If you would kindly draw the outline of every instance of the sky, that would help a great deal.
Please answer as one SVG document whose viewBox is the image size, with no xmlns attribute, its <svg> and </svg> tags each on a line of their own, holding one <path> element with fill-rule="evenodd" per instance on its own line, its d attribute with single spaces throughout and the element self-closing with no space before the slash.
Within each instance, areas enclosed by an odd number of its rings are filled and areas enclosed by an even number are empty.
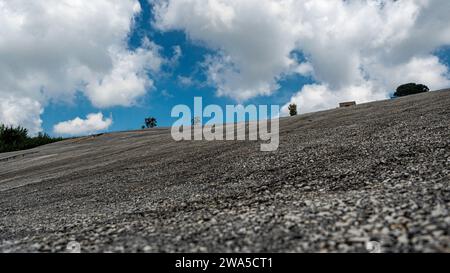
<svg viewBox="0 0 450 273">
<path fill-rule="evenodd" d="M 193 105 L 194 96 L 202 96 L 204 104 L 216 104 L 222 106 L 229 104 L 280 105 L 283 114 L 287 114 L 287 105 L 296 102 L 300 113 L 336 108 L 339 102 L 351 100 L 359 103 L 388 99 L 400 84 L 411 82 L 423 83 L 435 90 L 450 87 L 450 0 L 346 0 L 134 0 L 36 0 L 0 0 L 0 124 L 25 126 L 32 135 L 42 131 L 55 136 L 75 136 L 110 131 L 135 130 L 143 125 L 145 117 L 154 116 L 161 127 L 170 126 L 177 119 L 171 117 L 171 109 L 178 104 Z"/>
</svg>

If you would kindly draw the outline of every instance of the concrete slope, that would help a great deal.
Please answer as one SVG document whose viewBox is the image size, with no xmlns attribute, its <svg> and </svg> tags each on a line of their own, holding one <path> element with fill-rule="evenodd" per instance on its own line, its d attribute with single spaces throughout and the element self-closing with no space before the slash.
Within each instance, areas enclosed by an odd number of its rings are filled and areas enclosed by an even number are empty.
<svg viewBox="0 0 450 273">
<path fill-rule="evenodd" d="M 70 240 L 80 242 L 83 252 L 114 251 L 178 252 L 189 251 L 239 252 L 323 251 L 327 252 L 366 251 L 366 242 L 377 241 L 383 251 L 430 251 L 449 252 L 450 154 L 450 91 L 444 90 L 392 100 L 370 103 L 344 109 L 335 109 L 281 120 L 280 146 L 277 152 L 260 152 L 260 143 L 245 141 L 215 141 L 173 142 L 168 129 L 115 133 L 69 140 L 26 151 L 0 154 L 0 251 L 64 251 Z"/>
</svg>

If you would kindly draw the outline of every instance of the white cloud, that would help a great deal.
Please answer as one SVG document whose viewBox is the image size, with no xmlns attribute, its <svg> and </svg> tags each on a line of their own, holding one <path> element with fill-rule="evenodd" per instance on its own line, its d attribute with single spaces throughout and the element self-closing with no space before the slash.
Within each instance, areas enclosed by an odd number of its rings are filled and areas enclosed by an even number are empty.
<svg viewBox="0 0 450 273">
<path fill-rule="evenodd" d="M 432 90 L 436 90 L 448 87 L 450 86 L 449 70 L 444 64 L 440 63 L 439 59 L 435 56 L 428 55 L 423 57 L 413 57 L 407 62 L 395 65 L 384 65 L 379 63 L 375 63 L 371 65 L 368 65 L 372 71 L 371 75 L 373 80 L 384 86 L 390 86 L 395 87 L 403 83 L 412 82 L 416 82 L 425 83 Z"/>
<path fill-rule="evenodd" d="M 177 29 L 184 30 L 192 40 L 200 42 L 213 49 L 219 50 L 221 54 L 208 59 L 205 64 L 208 69 L 209 80 L 217 86 L 219 95 L 229 96 L 240 100 L 244 100 L 257 95 L 267 95 L 278 88 L 276 81 L 293 64 L 293 60 L 289 57 L 291 50 L 295 47 L 296 37 L 283 18 L 286 14 L 285 9 L 273 1 L 249 0 L 243 1 L 239 0 L 221 1 L 214 0 L 206 1 L 182 0 L 180 1 L 159 1 L 155 6 L 156 26 L 163 30 Z"/>
<path fill-rule="evenodd" d="M 194 80 L 190 77 L 183 76 L 179 75 L 177 78 L 178 81 L 182 86 L 189 87 L 193 85 L 194 85 Z"/>
<path fill-rule="evenodd" d="M 6 120 L 17 124 L 37 124 L 41 121 L 39 113 L 50 101 L 70 102 L 78 91 L 84 93 L 97 107 L 128 106 L 133 104 L 151 88 L 153 83 L 147 76 L 147 71 L 157 71 L 163 61 L 158 52 L 158 47 L 149 41 L 144 41 L 142 47 L 132 51 L 127 49 L 127 38 L 133 26 L 133 18 L 140 12 L 141 8 L 137 0 L 98 0 L 94 1 L 82 0 L 56 0 L 36 1 L 18 0 L 12 1 L 0 0 L 0 97 L 15 97 L 17 102 L 26 99 L 31 101 L 30 107 L 22 110 L 32 113 L 26 117 Z M 40 105 L 40 111 L 32 111 L 36 105 Z M 40 130 L 40 126 L 34 126 L 31 131 Z M 0 112 L 6 112 L 3 105 Z"/>
<path fill-rule="evenodd" d="M 169 61 L 169 65 L 173 67 L 178 65 L 179 60 L 183 55 L 183 53 L 181 47 L 178 45 L 173 47 L 173 55 Z"/>
<path fill-rule="evenodd" d="M 289 113 L 288 108 L 289 104 L 294 103 L 301 107 L 298 109 L 300 113 L 304 113 L 335 108 L 338 106 L 338 102 L 355 101 L 359 103 L 363 103 L 384 98 L 388 95 L 386 91 L 382 90 L 376 90 L 375 87 L 370 85 L 370 83 L 358 86 L 348 86 L 342 89 L 336 90 L 332 90 L 326 85 L 315 84 L 311 85 L 305 85 L 300 92 L 297 93 L 292 97 L 290 102 L 282 107 L 281 112 L 284 114 Z"/>
<path fill-rule="evenodd" d="M 136 103 L 137 99 L 143 96 L 153 85 L 153 81 L 147 77 L 146 73 L 150 70 L 157 71 L 161 65 L 162 61 L 157 55 L 158 47 L 147 40 L 144 43 L 147 47 L 138 49 L 134 52 L 118 52 L 113 55 L 112 60 L 113 62 L 112 69 L 109 74 L 96 73 L 89 81 L 85 89 L 85 93 L 95 107 L 103 108 L 113 106 L 131 106 Z"/>
<path fill-rule="evenodd" d="M 78 117 L 72 120 L 61 122 L 55 125 L 53 130 L 55 134 L 62 135 L 77 136 L 82 135 L 91 134 L 106 130 L 111 126 L 112 122 L 112 118 L 104 118 L 103 114 L 100 111 L 99 113 L 87 114 L 86 119 L 82 119 Z"/>
<path fill-rule="evenodd" d="M 337 107 L 339 102 L 350 101 L 354 101 L 361 103 L 384 99 L 389 97 L 389 91 L 398 86 L 404 83 L 413 82 L 426 83 L 431 90 L 439 90 L 450 86 L 450 80 L 448 68 L 444 65 L 440 63 L 438 58 L 434 56 L 421 57 L 414 57 L 408 62 L 403 64 L 391 66 L 385 66 L 379 63 L 373 64 L 369 67 L 371 70 L 371 76 L 370 80 L 357 81 L 359 85 L 344 85 L 338 89 L 332 88 L 326 84 L 320 84 L 306 85 L 291 98 L 290 102 L 284 105 L 281 112 L 287 115 L 289 104 L 294 103 L 298 105 L 300 113 L 304 113 L 333 108 Z"/>
<path fill-rule="evenodd" d="M 304 63 L 301 63 L 293 70 L 297 73 L 303 76 L 312 76 L 314 71 L 314 69 L 311 64 L 307 62 L 302 62 Z"/>
<path fill-rule="evenodd" d="M 228 96 L 240 101 L 260 95 L 272 94 L 278 87 L 278 82 L 284 75 L 295 73 L 313 77 L 318 84 L 303 87 L 292 99 L 300 104 L 300 111 L 311 111 L 335 106 L 341 99 L 351 99 L 361 102 L 385 98 L 398 84 L 414 81 L 429 85 L 431 89 L 449 86 L 449 70 L 431 53 L 441 46 L 450 45 L 450 0 L 416 0 L 404 1 L 382 0 L 351 1 L 335 0 L 307 0 L 303 1 L 287 0 L 203 0 L 158 0 L 155 5 L 155 25 L 164 31 L 176 29 L 185 31 L 192 40 L 218 52 L 218 54 L 208 57 L 204 64 L 210 83 L 216 86 L 218 96 Z M 306 62 L 299 63 L 292 52 L 301 51 L 306 57 Z"/>
<path fill-rule="evenodd" d="M 42 113 L 42 107 L 40 103 L 36 101 L 29 98 L 19 98 L 11 96 L 7 97 L 0 96 L 0 124 L 11 125 L 15 126 L 20 125 L 28 129 L 31 134 L 37 134 L 41 129 L 42 120 L 39 118 Z"/>
</svg>

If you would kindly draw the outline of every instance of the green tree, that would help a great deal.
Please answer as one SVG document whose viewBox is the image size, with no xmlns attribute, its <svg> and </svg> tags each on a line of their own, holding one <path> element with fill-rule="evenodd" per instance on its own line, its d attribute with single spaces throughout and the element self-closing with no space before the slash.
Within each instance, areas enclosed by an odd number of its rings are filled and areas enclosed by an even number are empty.
<svg viewBox="0 0 450 273">
<path fill-rule="evenodd" d="M 28 130 L 20 126 L 15 127 L 11 126 L 7 126 L 0 124 L 0 153 L 5 152 L 9 152 L 21 150 L 28 149 L 62 140 L 62 138 L 53 138 L 48 135 L 44 133 L 39 133 L 37 136 L 33 137 L 28 136 Z"/>
<path fill-rule="evenodd" d="M 294 116 L 298 114 L 297 110 L 297 106 L 294 102 L 293 104 L 290 104 L 288 108 L 290 115 L 290 116 Z"/>
<path fill-rule="evenodd" d="M 2 152 L 6 152 L 18 150 L 23 149 L 27 140 L 27 129 L 24 128 L 19 126 L 17 127 L 10 126 L 0 125 L 0 151 Z"/>
<path fill-rule="evenodd" d="M 147 118 L 145 120 L 145 124 L 146 128 L 152 128 L 157 127 L 157 122 L 156 118 L 152 117 Z"/>
<path fill-rule="evenodd" d="M 423 84 L 409 83 L 407 84 L 406 84 L 399 86 L 394 94 L 395 97 L 399 97 L 411 95 L 420 93 L 429 92 L 429 88 Z"/>
</svg>

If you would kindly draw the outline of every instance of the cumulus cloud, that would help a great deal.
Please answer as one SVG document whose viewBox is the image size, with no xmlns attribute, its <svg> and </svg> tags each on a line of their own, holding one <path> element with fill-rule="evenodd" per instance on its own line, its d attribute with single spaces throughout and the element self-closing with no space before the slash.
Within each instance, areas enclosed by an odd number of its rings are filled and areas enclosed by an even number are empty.
<svg viewBox="0 0 450 273">
<path fill-rule="evenodd" d="M 213 49 L 218 50 L 221 54 L 208 58 L 205 63 L 207 67 L 209 80 L 217 86 L 219 95 L 230 96 L 237 99 L 244 100 L 257 95 L 268 95 L 278 87 L 276 80 L 282 74 L 295 62 L 288 56 L 295 45 L 296 39 L 294 33 L 288 33 L 290 30 L 282 18 L 286 14 L 277 2 L 256 0 L 206 1 L 183 0 L 181 1 L 157 1 L 154 7 L 156 18 L 155 25 L 162 30 L 180 29 L 186 32 L 192 40 L 197 41 Z"/>
<path fill-rule="evenodd" d="M 450 23 L 448 16 L 450 0 L 416 0 L 404 1 L 382 0 L 349 1 L 337 0 L 308 0 L 304 1 L 286 0 L 207 0 L 203 1 L 189 0 L 157 0 L 154 5 L 155 25 L 161 30 L 184 30 L 190 39 L 211 49 L 216 50 L 217 54 L 207 57 L 203 64 L 210 83 L 217 87 L 217 95 L 230 97 L 240 101 L 261 95 L 269 95 L 278 89 L 278 81 L 285 76 L 293 73 L 313 77 L 317 84 L 304 86 L 290 101 L 299 103 L 301 113 L 336 106 L 339 100 L 350 99 L 362 102 L 385 98 L 398 84 L 414 81 L 426 84 L 432 89 L 449 86 L 449 69 L 431 54 L 438 48 L 450 44 Z M 291 53 L 301 51 L 306 58 L 301 62 Z"/>
<path fill-rule="evenodd" d="M 371 86 L 369 82 L 363 85 L 348 86 L 344 88 L 336 90 L 337 89 L 332 89 L 328 86 L 323 84 L 319 84 L 305 85 L 300 92 L 297 93 L 292 97 L 290 102 L 282 107 L 281 112 L 284 113 L 289 113 L 288 107 L 290 103 L 294 103 L 301 106 L 300 112 L 304 113 L 328 109 L 332 108 L 336 108 L 338 102 L 351 101 L 357 101 L 358 103 L 362 103 L 382 99 L 387 96 L 387 92 L 383 90 L 378 90 Z"/>
<path fill-rule="evenodd" d="M 11 125 L 15 126 L 20 125 L 28 129 L 31 134 L 35 134 L 40 131 L 42 122 L 43 121 L 39 118 L 42 113 L 42 107 L 40 103 L 32 99 L 28 98 L 20 98 L 11 96 L 7 97 L 0 96 L 0 124 Z"/>
<path fill-rule="evenodd" d="M 124 106 L 133 105 L 154 84 L 146 72 L 158 70 L 163 60 L 159 55 L 158 47 L 146 39 L 140 48 L 133 50 L 127 49 L 127 38 L 133 26 L 133 19 L 141 10 L 138 0 L 98 0 L 94 1 L 82 0 L 78 1 L 64 0 L 32 1 L 21 0 L 13 1 L 0 0 L 0 98 L 14 98 L 0 105 L 0 113 L 8 112 L 9 107 L 21 107 L 22 111 L 31 113 L 26 116 L 17 116 L 13 118 L 2 113 L 3 122 L 19 124 L 30 127 L 31 132 L 40 130 L 40 113 L 49 102 L 55 101 L 70 102 L 77 92 L 83 92 L 96 107 Z M 40 109 L 36 111 L 38 104 Z"/>
<path fill-rule="evenodd" d="M 96 133 L 107 129 L 111 126 L 112 122 L 112 118 L 104 118 L 103 114 L 100 111 L 99 113 L 87 114 L 86 119 L 82 119 L 78 117 L 72 120 L 61 122 L 55 125 L 53 130 L 55 134 L 62 135 L 76 136 Z"/>
<path fill-rule="evenodd" d="M 90 74 L 94 76 L 86 76 L 91 78 L 84 89 L 87 96 L 96 107 L 103 108 L 113 106 L 131 106 L 136 103 L 137 99 L 145 95 L 146 91 L 153 86 L 153 81 L 146 76 L 149 70 L 157 71 L 161 65 L 162 61 L 157 55 L 158 47 L 146 39 L 144 42 L 145 47 L 139 48 L 133 52 L 117 52 L 112 55 L 112 70 L 106 74 L 99 73 Z"/>
</svg>

